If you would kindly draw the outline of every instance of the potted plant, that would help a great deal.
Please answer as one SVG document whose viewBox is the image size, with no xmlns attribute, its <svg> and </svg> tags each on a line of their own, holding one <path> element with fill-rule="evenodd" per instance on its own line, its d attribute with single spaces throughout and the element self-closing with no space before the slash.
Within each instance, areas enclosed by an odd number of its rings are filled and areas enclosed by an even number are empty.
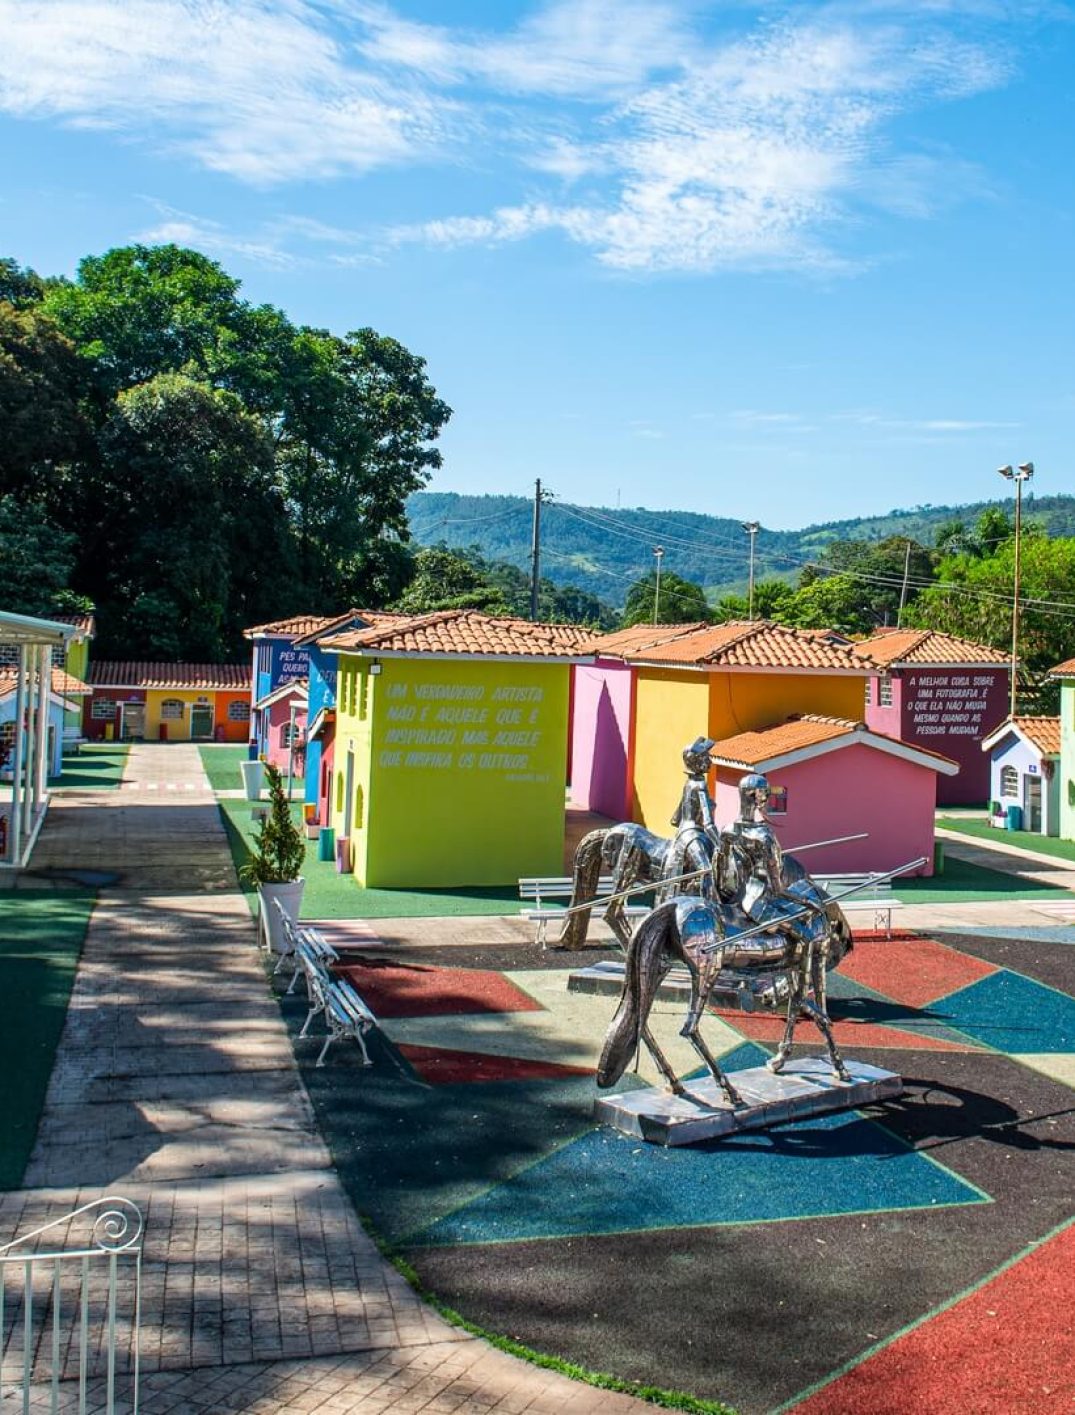
<svg viewBox="0 0 1075 1415">
<path fill-rule="evenodd" d="M 282 931 L 278 912 L 273 901 L 277 900 L 292 921 L 297 921 L 305 881 L 301 876 L 306 848 L 302 833 L 293 820 L 280 771 L 271 764 L 266 764 L 265 773 L 269 791 L 269 810 L 259 823 L 252 856 L 239 870 L 241 882 L 256 885 L 259 897 L 261 925 L 271 949 L 278 953 L 283 951 Z"/>
</svg>

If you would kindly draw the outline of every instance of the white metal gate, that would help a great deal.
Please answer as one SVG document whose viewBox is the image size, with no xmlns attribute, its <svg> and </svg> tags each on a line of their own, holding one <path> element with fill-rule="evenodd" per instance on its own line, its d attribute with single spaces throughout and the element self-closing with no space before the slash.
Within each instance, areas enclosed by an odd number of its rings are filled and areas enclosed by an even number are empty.
<svg viewBox="0 0 1075 1415">
<path fill-rule="evenodd" d="M 83 1206 L 0 1247 L 0 1406 L 6 1415 L 86 1415 L 88 1408 L 113 1415 L 120 1389 L 124 1409 L 138 1414 L 142 1215 L 132 1200 L 110 1195 Z"/>
</svg>

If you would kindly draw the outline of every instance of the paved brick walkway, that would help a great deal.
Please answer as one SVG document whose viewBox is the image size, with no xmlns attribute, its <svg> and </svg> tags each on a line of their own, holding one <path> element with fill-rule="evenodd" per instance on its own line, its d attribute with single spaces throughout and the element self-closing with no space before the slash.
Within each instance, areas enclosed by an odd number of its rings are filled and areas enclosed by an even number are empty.
<svg viewBox="0 0 1075 1415">
<path fill-rule="evenodd" d="M 91 920 L 24 1192 L 0 1196 L 0 1242 L 111 1191 L 139 1203 L 146 1218 L 141 1322 L 142 1410 L 146 1415 L 207 1415 L 210 1411 L 351 1412 L 404 1411 L 625 1412 L 647 1408 L 633 1398 L 599 1391 L 511 1358 L 440 1320 L 381 1258 L 357 1221 L 319 1136 L 258 954 L 250 913 L 235 885 L 224 832 L 195 747 L 134 745 L 121 792 L 75 793 L 56 799 L 33 863 L 37 883 L 93 874 L 105 881 Z M 77 1389 L 68 1384 L 59 1408 L 77 1409 Z M 101 1409 L 101 1382 L 96 1380 L 90 1409 Z M 49 1408 L 43 1390 L 34 1408 Z M 75 1370 L 71 1348 L 64 1374 Z M 61 1302 L 70 1312 L 73 1290 Z"/>
</svg>

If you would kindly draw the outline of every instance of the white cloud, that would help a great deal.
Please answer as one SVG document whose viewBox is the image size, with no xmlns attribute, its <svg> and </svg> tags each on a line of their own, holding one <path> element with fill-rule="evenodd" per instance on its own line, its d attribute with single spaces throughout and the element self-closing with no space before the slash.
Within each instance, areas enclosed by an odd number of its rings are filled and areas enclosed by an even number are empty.
<svg viewBox="0 0 1075 1415">
<path fill-rule="evenodd" d="M 873 428 L 887 432 L 938 433 L 960 433 L 1015 428 L 1023 425 L 1016 421 L 956 418 L 898 418 L 870 410 L 853 410 L 829 415 L 829 421 L 848 423 L 867 428 Z"/>
<path fill-rule="evenodd" d="M 228 231 L 222 223 L 178 210 L 151 198 L 151 203 L 162 219 L 139 233 L 137 239 L 144 243 L 172 243 L 195 248 L 214 257 L 238 256 L 257 264 L 278 268 L 289 268 L 301 263 L 299 258 L 281 246 L 274 237 L 247 238 Z"/>
<path fill-rule="evenodd" d="M 874 0 L 860 6 L 832 1 L 792 6 L 790 20 L 768 21 L 765 3 L 711 14 L 694 0 L 535 0 L 519 23 L 485 31 L 407 21 L 381 0 L 0 0 L 0 110 L 19 117 L 113 130 L 123 138 L 179 153 L 215 172 L 255 185 L 362 176 L 380 167 L 462 164 L 498 183 L 501 200 L 473 213 L 446 212 L 387 231 L 384 243 L 421 242 L 440 247 L 511 242 L 554 230 L 621 273 L 783 268 L 842 271 L 862 264 L 841 252 L 838 234 L 866 204 L 923 218 L 935 210 L 940 189 L 981 196 L 987 184 L 955 154 L 907 154 L 891 147 L 892 120 L 923 104 L 954 100 L 1004 81 L 1008 62 L 994 44 L 971 41 L 967 11 L 985 0 Z M 330 226 L 299 228 L 265 240 L 267 260 L 291 238 L 321 245 L 337 263 L 367 262 L 363 237 Z"/>
<path fill-rule="evenodd" d="M 411 87 L 384 84 L 373 74 L 349 64 L 343 47 L 310 4 L 287 0 L 0 0 L 0 108 L 22 118 L 57 118 L 78 126 L 115 129 L 138 139 L 165 143 L 192 156 L 206 167 L 255 184 L 366 171 L 378 166 L 411 160 L 445 140 L 452 106 Z"/>
</svg>

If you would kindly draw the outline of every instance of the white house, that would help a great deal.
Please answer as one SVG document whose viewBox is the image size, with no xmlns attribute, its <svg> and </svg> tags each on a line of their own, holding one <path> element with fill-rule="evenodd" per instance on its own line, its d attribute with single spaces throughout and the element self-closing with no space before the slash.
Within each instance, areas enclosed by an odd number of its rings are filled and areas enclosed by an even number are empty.
<svg viewBox="0 0 1075 1415">
<path fill-rule="evenodd" d="M 1022 830 L 1058 837 L 1060 824 L 1060 776 L 1059 767 L 1061 732 L 1059 717 L 1016 717 L 1006 720 L 982 741 L 982 750 L 990 754 L 991 824 L 1004 827 L 1009 807 L 1017 806 L 1022 814 Z"/>
<path fill-rule="evenodd" d="M 81 700 L 91 692 L 88 686 L 61 668 L 52 667 L 48 711 L 48 734 L 45 749 L 48 774 L 53 777 L 59 777 L 62 771 L 65 726 L 70 714 L 81 714 Z M 0 779 L 11 781 L 13 776 L 17 688 L 16 672 L 0 669 Z"/>
</svg>

